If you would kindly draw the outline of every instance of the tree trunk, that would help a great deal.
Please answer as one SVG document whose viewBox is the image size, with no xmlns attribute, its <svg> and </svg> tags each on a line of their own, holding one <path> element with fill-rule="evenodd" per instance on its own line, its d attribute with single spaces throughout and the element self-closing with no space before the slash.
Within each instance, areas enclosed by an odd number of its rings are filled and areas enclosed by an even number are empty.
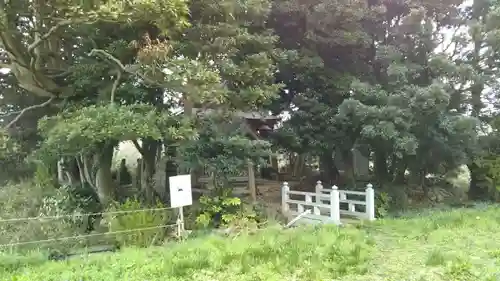
<svg viewBox="0 0 500 281">
<path fill-rule="evenodd" d="M 408 166 L 407 162 L 408 163 L 407 159 L 403 158 L 404 159 L 395 159 L 393 164 L 394 168 L 393 167 L 394 172 L 393 173 L 393 182 L 399 184 L 401 184 L 405 182 L 405 174 Z"/>
<path fill-rule="evenodd" d="M 411 182 L 417 186 L 421 187 L 424 194 L 425 199 L 429 199 L 429 190 L 427 186 L 426 185 L 425 178 L 426 180 L 427 170 L 424 168 L 422 168 L 418 170 L 411 173 Z M 420 167 L 424 167 L 426 163 L 421 163 Z"/>
<path fill-rule="evenodd" d="M 112 168 L 112 161 L 114 150 L 114 145 L 107 144 L 102 146 L 100 152 L 97 156 L 98 162 L 97 160 L 98 168 L 96 178 L 96 187 L 98 196 L 100 201 L 103 206 L 106 206 L 112 202 L 115 198 L 115 186 L 112 177 L 111 166 Z"/>
<path fill-rule="evenodd" d="M 468 196 L 469 200 L 478 200 L 481 194 L 480 189 L 478 183 L 479 178 L 478 175 L 477 167 L 474 166 L 476 165 L 470 165 L 469 163 L 468 167 L 470 172 L 470 183 L 468 192 Z"/>
<path fill-rule="evenodd" d="M 421 172 L 419 176 L 420 185 L 422 188 L 425 198 L 425 199 L 429 199 L 429 189 L 425 181 L 425 178 L 427 173 L 425 170 Z"/>
<path fill-rule="evenodd" d="M 248 160 L 247 162 L 248 174 L 248 186 L 250 194 L 252 199 L 252 203 L 256 203 L 257 199 L 257 191 L 255 175 L 255 169 L 254 165 L 251 160 Z"/>
<path fill-rule="evenodd" d="M 141 189 L 145 196 L 146 201 L 149 203 L 154 203 L 157 192 L 156 192 L 153 179 L 156 169 L 157 158 L 159 146 L 159 142 L 155 140 L 151 139 L 144 139 L 142 145 L 142 152 L 143 165 L 141 181 Z"/>
<path fill-rule="evenodd" d="M 153 139 L 147 138 L 142 141 L 142 146 L 138 147 L 138 149 L 142 155 L 141 176 L 139 179 L 140 181 L 140 188 L 143 193 L 145 198 L 148 203 L 154 203 L 158 194 L 155 188 L 155 184 L 153 179 L 156 171 L 156 167 L 158 155 L 158 151 L 160 147 L 160 142 Z"/>
<path fill-rule="evenodd" d="M 480 80 L 474 82 L 470 89 L 471 99 L 472 113 L 471 111 L 472 116 L 477 117 L 481 116 L 481 111 L 484 107 L 482 100 L 482 96 L 485 86 L 481 76 Z M 478 38 L 473 38 L 473 45 L 471 66 L 479 73 L 484 73 L 482 64 L 482 55 L 481 51 L 483 50 L 483 37 L 479 36 Z M 486 14 L 488 9 L 485 4 L 489 2 L 482 0 L 475 0 L 472 4 L 472 19 L 477 21 L 485 25 Z"/>
<path fill-rule="evenodd" d="M 59 176 L 59 172 L 61 172 L 62 178 L 62 182 L 58 182 L 61 184 L 75 185 L 82 181 L 83 184 L 84 180 L 80 177 L 80 169 L 76 160 L 77 159 L 67 158 L 61 158 L 61 160 L 57 162 L 58 168 L 58 178 Z"/>
<path fill-rule="evenodd" d="M 295 177 L 299 178 L 302 176 L 301 173 L 301 169 L 304 164 L 304 154 L 297 154 L 297 155 L 294 160 L 295 160 L 293 165 L 292 176 L 292 177 L 296 178 Z"/>
<path fill-rule="evenodd" d="M 151 160 L 148 159 L 143 162 L 143 168 L 141 182 L 141 190 L 143 191 L 145 198 L 148 203 L 154 203 L 155 199 L 156 190 L 155 189 L 153 178 L 155 171 L 155 164 L 151 164 Z"/>
<path fill-rule="evenodd" d="M 332 158 L 333 152 L 334 151 L 329 151 L 325 153 L 320 158 L 320 165 L 321 181 L 322 181 L 324 185 L 331 186 L 335 184 L 337 185 L 341 185 L 340 179 L 340 175 L 336 165 L 333 156 Z"/>
<path fill-rule="evenodd" d="M 344 172 L 344 176 L 346 179 L 346 184 L 347 184 L 349 188 L 356 189 L 356 177 L 355 173 L 352 149 L 347 149 L 349 150 L 342 151 L 342 160 L 344 161 L 345 167 Z"/>
<path fill-rule="evenodd" d="M 164 145 L 166 146 L 165 151 L 165 155 L 167 159 L 166 161 L 165 168 L 165 182 L 166 194 L 165 192 L 166 197 L 165 200 L 170 197 L 170 192 L 169 188 L 170 184 L 169 179 L 172 176 L 176 176 L 178 173 L 178 168 L 175 161 L 174 162 L 174 158 L 176 155 L 176 147 L 172 145 Z M 198 186 L 198 182 L 199 174 L 193 173 L 191 174 L 192 178 L 192 185 L 194 186 Z"/>
<path fill-rule="evenodd" d="M 375 160 L 374 167 L 375 175 L 378 181 L 381 183 L 388 181 L 387 157 L 387 156 L 385 152 L 386 151 L 378 150 L 376 151 L 375 152 Z"/>
<path fill-rule="evenodd" d="M 487 200 L 491 199 L 490 190 L 496 190 L 495 185 L 490 181 L 488 181 L 486 176 L 484 172 L 481 168 L 474 164 L 467 164 L 469 169 L 471 178 L 468 192 L 468 196 L 469 200 Z"/>
</svg>

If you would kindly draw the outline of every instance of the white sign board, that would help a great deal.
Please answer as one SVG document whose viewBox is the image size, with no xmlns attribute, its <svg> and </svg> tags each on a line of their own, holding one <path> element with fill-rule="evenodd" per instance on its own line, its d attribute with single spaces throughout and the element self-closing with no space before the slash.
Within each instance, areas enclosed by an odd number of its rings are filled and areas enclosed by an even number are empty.
<svg viewBox="0 0 500 281">
<path fill-rule="evenodd" d="M 177 208 L 192 205 L 191 177 L 191 175 L 180 175 L 169 177 L 170 198 L 172 208 Z"/>
</svg>

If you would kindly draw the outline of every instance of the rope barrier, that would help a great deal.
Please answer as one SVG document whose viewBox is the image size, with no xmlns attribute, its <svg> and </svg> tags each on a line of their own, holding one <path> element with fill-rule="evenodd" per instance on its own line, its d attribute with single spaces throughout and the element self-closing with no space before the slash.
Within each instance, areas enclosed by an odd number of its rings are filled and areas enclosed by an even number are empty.
<svg viewBox="0 0 500 281">
<path fill-rule="evenodd" d="M 102 215 L 109 214 L 113 215 L 133 213 L 141 212 L 154 211 L 161 211 L 173 209 L 172 207 L 165 207 L 163 208 L 143 209 L 135 210 L 121 211 L 101 212 L 81 214 L 62 215 L 50 216 L 44 216 L 32 217 L 22 218 L 0 219 L 0 223 L 19 222 L 27 221 L 42 220 L 54 220 L 66 218 L 72 218 L 92 216 Z"/>
<path fill-rule="evenodd" d="M 5 244 L 0 244 L 0 248 L 8 247 L 19 246 L 34 244 L 48 243 L 53 242 L 64 241 L 69 240 L 86 238 L 93 237 L 110 235 L 126 233 L 129 233 L 137 231 L 143 231 L 157 229 L 162 228 L 166 228 L 179 225 L 177 224 L 170 224 L 166 225 L 163 225 L 151 227 L 143 228 L 137 228 L 135 229 L 118 231 L 102 233 L 98 233 L 83 235 L 64 237 L 60 238 L 56 238 L 41 240 L 28 241 L 20 242 Z"/>
</svg>

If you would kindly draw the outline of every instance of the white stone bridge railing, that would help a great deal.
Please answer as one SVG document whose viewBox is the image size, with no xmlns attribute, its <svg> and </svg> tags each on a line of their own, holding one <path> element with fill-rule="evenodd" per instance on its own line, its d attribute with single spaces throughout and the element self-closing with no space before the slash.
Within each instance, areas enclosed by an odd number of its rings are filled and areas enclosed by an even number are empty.
<svg viewBox="0 0 500 281">
<path fill-rule="evenodd" d="M 297 216 L 309 210 L 309 213 L 302 216 L 302 218 L 311 221 L 330 223 L 341 224 L 341 218 L 352 218 L 371 221 L 375 220 L 375 196 L 373 186 L 369 183 L 364 191 L 359 191 L 339 190 L 337 186 L 334 186 L 330 189 L 323 187 L 322 183 L 318 181 L 315 188 L 315 192 L 307 192 L 291 190 L 287 182 L 283 183 L 282 188 L 282 212 L 286 215 Z"/>
</svg>

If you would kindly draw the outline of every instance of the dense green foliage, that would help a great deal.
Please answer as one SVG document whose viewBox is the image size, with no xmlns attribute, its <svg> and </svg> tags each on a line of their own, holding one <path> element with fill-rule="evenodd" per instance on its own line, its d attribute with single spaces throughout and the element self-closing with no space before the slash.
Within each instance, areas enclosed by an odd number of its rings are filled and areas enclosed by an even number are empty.
<svg viewBox="0 0 500 281">
<path fill-rule="evenodd" d="M 317 180 L 355 190 L 369 181 L 376 187 L 377 215 L 385 216 L 418 201 L 471 200 L 500 200 L 500 135 L 499 100 L 500 2 L 483 0 L 404 1 L 270 0 L 133 0 L 20 0 L 0 2 L 0 183 L 13 182 L 0 190 L 0 206 L 5 206 L 0 217 L 39 216 L 64 216 L 55 224 L 0 225 L 0 245 L 29 239 L 56 239 L 67 235 L 90 234 L 170 224 L 176 219 L 171 212 L 116 216 L 93 215 L 83 218 L 78 214 L 168 206 L 168 177 L 191 172 L 194 180 L 204 173 L 213 192 L 201 198 L 186 214 L 193 225 L 216 228 L 248 223 L 253 230 L 261 224 L 255 208 L 235 196 L 233 176 L 240 176 L 253 163 L 257 174 L 267 168 L 271 152 L 283 158 L 297 158 L 290 176 L 274 172 L 281 181 L 288 177 L 313 187 Z M 219 240 L 188 257 L 198 263 L 195 268 L 206 266 L 225 279 L 231 272 L 253 281 L 255 268 L 245 267 L 260 260 L 269 280 L 290 277 L 280 267 L 298 265 L 304 258 L 316 262 L 329 258 L 328 267 L 291 273 L 296 277 L 329 278 L 363 272 L 372 244 L 353 230 L 353 236 L 328 230 L 310 230 L 304 238 L 291 231 L 296 248 L 279 248 L 290 240 L 278 236 L 273 247 L 261 238 L 243 237 L 240 243 L 263 243 L 236 249 L 235 255 L 226 253 L 227 246 Z M 104 240 L 123 246 L 145 246 L 161 244 L 172 234 L 171 228 L 127 234 Z M 116 151 L 125 142 L 135 145 L 141 160 L 114 168 Z M 147 279 L 155 274 L 187 275 L 192 260 L 182 259 L 165 272 L 140 273 Z M 471 173 L 460 193 L 449 177 L 466 166 Z M 315 236 L 332 236 L 316 258 L 307 247 Z M 84 278 L 116 278 L 111 269 L 101 277 L 93 264 Z M 91 240 L 62 243 L 64 248 L 88 246 L 103 242 Z M 287 116 L 276 127 L 263 121 L 268 114 Z M 213 247 L 223 249 L 209 262 L 199 260 Z M 433 229 L 438 223 L 422 220 L 422 236 L 426 227 Z M 34 271 L 30 278 L 51 280 L 49 276 Z M 242 257 L 244 268 L 235 269 L 234 257 Z M 353 248 L 344 248 L 345 239 L 355 239 Z M 475 278 L 472 272 L 447 278 Z M 462 221 L 458 214 L 450 214 L 450 220 Z M 365 172 L 360 172 L 361 160 L 366 159 Z M 221 274 L 220 266 L 230 266 L 231 270 Z M 460 273 L 471 269 L 463 261 Z M 332 249 L 338 250 L 348 258 L 336 256 Z M 163 258 L 176 259 L 179 251 Z M 461 226 L 473 228 L 473 221 Z M 441 260 L 437 251 L 432 259 Z"/>
<path fill-rule="evenodd" d="M 479 0 L 465 3 L 458 0 L 449 0 L 442 3 L 407 1 L 302 2 L 293 0 L 239 2 L 231 0 L 220 2 L 201 0 L 190 2 L 168 0 L 157 3 L 143 0 L 121 5 L 118 1 L 94 1 L 90 4 L 42 0 L 22 5 L 6 4 L 2 6 L 2 45 L 4 49 L 4 66 L 11 71 L 2 74 L 4 125 L 9 135 L 2 134 L 2 156 L 18 162 L 34 151 L 35 159 L 49 165 L 63 158 L 74 181 L 91 185 L 103 203 L 116 200 L 118 192 L 110 179 L 113 151 L 121 141 L 134 141 L 142 157 L 141 196 L 151 203 L 157 198 L 153 181 L 159 163 L 165 161 L 170 174 L 188 170 L 204 170 L 215 177 L 214 185 L 228 186 L 227 178 L 244 168 L 249 159 L 257 163 L 270 147 L 268 143 L 250 140 L 233 115 L 245 111 L 286 113 L 290 115 L 274 136 L 274 148 L 311 157 L 318 157 L 323 181 L 356 186 L 357 176 L 351 151 L 357 149 L 375 164 L 370 176 L 382 187 L 394 184 L 415 184 L 428 193 L 428 174 L 442 176 L 462 165 L 470 165 L 484 150 L 478 135 L 496 118 L 498 31 L 499 27 L 497 3 Z M 49 18 L 62 5 L 69 5 L 56 17 Z M 487 107 L 486 99 L 493 100 L 492 106 Z"/>
</svg>

